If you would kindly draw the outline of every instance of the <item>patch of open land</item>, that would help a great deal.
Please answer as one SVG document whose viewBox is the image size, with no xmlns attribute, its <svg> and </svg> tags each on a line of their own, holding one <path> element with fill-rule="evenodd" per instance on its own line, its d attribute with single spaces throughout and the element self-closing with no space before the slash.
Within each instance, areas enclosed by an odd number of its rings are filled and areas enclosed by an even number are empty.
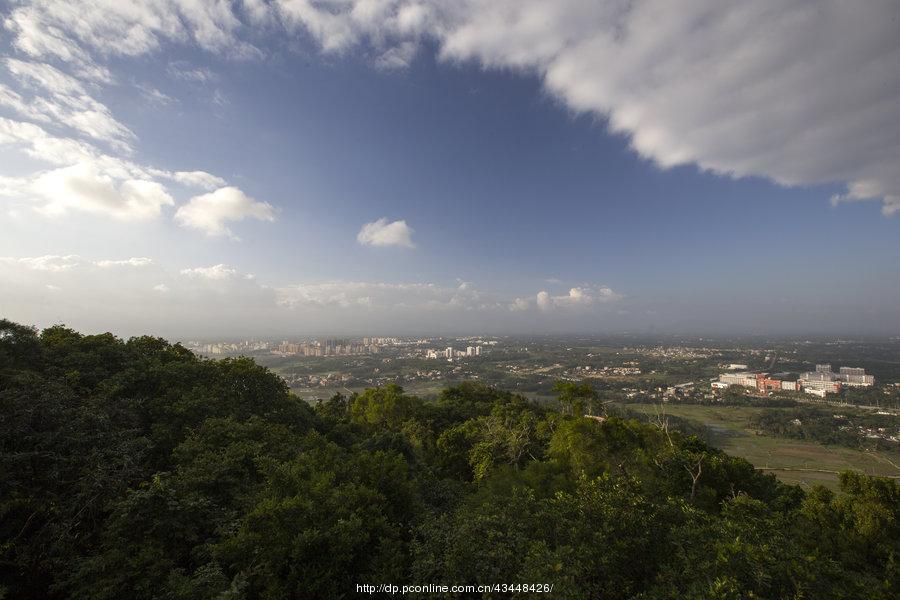
<svg viewBox="0 0 900 600">
<path fill-rule="evenodd" d="M 843 470 L 856 470 L 871 475 L 900 477 L 900 462 L 895 454 L 883 452 L 867 452 L 839 446 L 826 446 L 818 443 L 759 434 L 748 425 L 749 417 L 766 409 L 750 407 L 685 405 L 665 405 L 666 413 L 705 425 L 712 431 L 712 443 L 726 452 L 746 459 L 759 469 L 772 472 L 784 482 L 809 487 L 818 484 L 834 489 L 838 488 L 838 473 Z M 655 416 L 657 409 L 655 405 L 630 403 L 623 405 L 632 410 Z"/>
</svg>

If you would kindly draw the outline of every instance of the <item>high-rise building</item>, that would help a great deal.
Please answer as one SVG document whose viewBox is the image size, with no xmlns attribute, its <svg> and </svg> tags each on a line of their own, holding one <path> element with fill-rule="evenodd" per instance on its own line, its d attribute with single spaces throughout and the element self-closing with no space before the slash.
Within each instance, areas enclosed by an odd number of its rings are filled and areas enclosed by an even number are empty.
<svg viewBox="0 0 900 600">
<path fill-rule="evenodd" d="M 839 374 L 844 375 L 865 375 L 865 368 L 843 367 L 839 367 Z"/>
<path fill-rule="evenodd" d="M 469 345 L 466 349 L 466 356 L 474 356 L 475 354 L 475 347 Z"/>
<path fill-rule="evenodd" d="M 445 351 L 445 357 L 449 359 L 454 357 L 454 351 L 452 347 L 447 347 Z"/>
</svg>

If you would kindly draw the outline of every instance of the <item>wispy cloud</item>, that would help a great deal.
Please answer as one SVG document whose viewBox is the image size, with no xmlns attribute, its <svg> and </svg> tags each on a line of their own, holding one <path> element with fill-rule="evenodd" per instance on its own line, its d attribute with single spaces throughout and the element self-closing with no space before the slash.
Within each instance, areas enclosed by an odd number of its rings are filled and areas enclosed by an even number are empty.
<svg viewBox="0 0 900 600">
<path fill-rule="evenodd" d="M 131 257 L 133 258 L 118 260 L 104 260 L 96 261 L 95 264 L 100 267 L 106 268 L 113 267 L 145 267 L 153 264 L 152 259 L 145 257 Z"/>
<path fill-rule="evenodd" d="M 8 316 L 30 323 L 51 324 L 63 313 L 71 325 L 104 328 L 119 326 L 131 331 L 146 325 L 157 331 L 164 326 L 184 334 L 198 329 L 257 332 L 268 328 L 323 327 L 345 330 L 350 324 L 382 323 L 404 328 L 415 322 L 421 329 L 439 328 L 466 323 L 517 323 L 552 322 L 594 311 L 600 316 L 621 308 L 621 296 L 604 286 L 583 286 L 561 295 L 545 295 L 550 310 L 542 310 L 543 294 L 515 297 L 465 281 L 448 284 L 420 281 L 390 282 L 341 280 L 284 284 L 260 281 L 257 277 L 225 262 L 171 268 L 149 257 L 109 258 L 86 258 L 72 253 L 29 257 L 0 257 L 0 284 L 5 292 L 4 304 L 13 310 Z M 65 294 L 47 298 L 47 289 L 65 289 Z M 116 308 L 112 313 L 94 310 L 97 303 Z M 40 304 L 28 300 L 42 297 Z"/>
<path fill-rule="evenodd" d="M 214 190 L 218 188 L 225 187 L 227 182 L 222 178 L 203 171 L 180 171 L 172 174 L 172 178 L 176 181 L 185 185 L 207 190 Z"/>
<path fill-rule="evenodd" d="M 74 254 L 66 255 L 46 255 L 35 257 L 24 257 L 20 258 L 6 257 L 0 257 L 0 261 L 7 265 L 16 265 L 23 269 L 50 272 L 62 272 L 74 269 L 94 266 L 102 268 L 121 267 L 144 267 L 154 264 L 152 259 L 145 257 L 133 257 L 125 259 L 104 259 L 92 261 Z"/>
<path fill-rule="evenodd" d="M 93 98 L 83 84 L 77 79 L 48 64 L 8 58 L 5 62 L 6 69 L 23 84 L 24 89 L 32 93 L 23 106 L 19 102 L 21 95 L 6 104 L 27 118 L 69 127 L 93 139 L 108 143 L 119 151 L 130 152 L 135 135 L 130 129 L 115 119 L 107 107 Z"/>
<path fill-rule="evenodd" d="M 320 283 L 299 284 L 277 288 L 279 303 L 284 306 L 294 308 L 324 308 L 329 307 L 392 310 L 512 312 L 589 309 L 611 304 L 623 298 L 607 286 L 585 286 L 571 289 L 568 294 L 554 296 L 543 290 L 531 298 L 523 297 L 511 299 L 493 290 L 482 290 L 468 282 L 461 282 L 455 286 L 446 286 L 433 283 L 383 283 L 348 281 L 332 281 Z"/>
</svg>

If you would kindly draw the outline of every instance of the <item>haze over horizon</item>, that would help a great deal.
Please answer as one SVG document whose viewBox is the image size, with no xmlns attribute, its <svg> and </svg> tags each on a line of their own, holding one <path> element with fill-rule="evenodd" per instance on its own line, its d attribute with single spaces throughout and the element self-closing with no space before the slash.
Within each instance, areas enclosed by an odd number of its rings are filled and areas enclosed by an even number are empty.
<svg viewBox="0 0 900 600">
<path fill-rule="evenodd" d="M 101 1 L 45 0 L 0 3 L 0 317 L 43 327 L 59 322 L 86 332 L 216 338 L 289 335 L 496 334 L 646 332 L 695 334 L 900 335 L 900 4 L 893 2 L 656 0 L 620 1 L 430 0 L 233 0 Z"/>
</svg>

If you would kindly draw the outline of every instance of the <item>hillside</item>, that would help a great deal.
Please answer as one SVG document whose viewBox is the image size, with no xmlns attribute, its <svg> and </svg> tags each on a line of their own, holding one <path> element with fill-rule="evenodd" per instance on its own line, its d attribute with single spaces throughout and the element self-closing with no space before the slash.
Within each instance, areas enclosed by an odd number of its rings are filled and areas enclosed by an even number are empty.
<svg viewBox="0 0 900 600">
<path fill-rule="evenodd" d="M 338 395 L 313 407 L 292 395 L 279 377 L 248 359 L 207 360 L 156 337 L 121 340 L 111 335 L 86 336 L 60 326 L 38 331 L 0 320 L 0 598 L 334 598 L 355 596 L 360 584 L 441 584 L 513 585 L 483 594 L 487 597 L 525 596 L 522 584 L 552 584 L 551 597 L 568 598 L 896 598 L 900 592 L 900 490 L 894 481 L 843 472 L 840 492 L 788 486 L 690 435 L 610 415 L 600 418 L 578 416 L 592 409 L 590 388 L 561 385 L 559 407 L 548 408 L 511 393 L 472 383 L 443 389 L 436 401 L 426 402 L 391 385 L 346 397 Z"/>
</svg>

